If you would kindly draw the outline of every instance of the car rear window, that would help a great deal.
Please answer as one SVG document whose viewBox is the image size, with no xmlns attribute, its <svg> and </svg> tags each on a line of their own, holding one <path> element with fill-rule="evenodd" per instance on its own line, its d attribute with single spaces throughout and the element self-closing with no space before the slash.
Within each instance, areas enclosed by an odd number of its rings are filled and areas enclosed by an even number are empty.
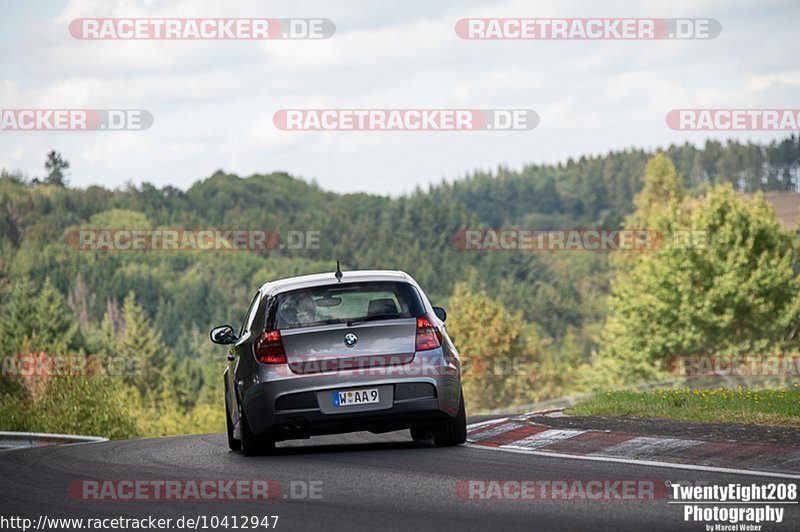
<svg viewBox="0 0 800 532">
<path fill-rule="evenodd" d="M 424 315 L 424 307 L 415 288 L 408 283 L 390 282 L 365 282 L 361 283 L 341 283 L 292 291 L 277 295 L 275 314 L 275 329 L 289 329 L 310 326 L 368 320 L 418 317 Z"/>
</svg>

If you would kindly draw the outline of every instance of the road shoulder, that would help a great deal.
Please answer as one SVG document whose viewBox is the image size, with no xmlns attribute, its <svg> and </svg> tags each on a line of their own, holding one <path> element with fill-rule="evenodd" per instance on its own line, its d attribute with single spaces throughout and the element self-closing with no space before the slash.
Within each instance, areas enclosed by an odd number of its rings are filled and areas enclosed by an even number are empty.
<svg viewBox="0 0 800 532">
<path fill-rule="evenodd" d="M 794 428 L 696 423 L 688 423 L 670 420 L 592 417 L 568 417 L 555 410 L 471 423 L 468 430 L 468 441 L 475 445 L 509 451 L 572 456 L 611 461 L 635 461 L 689 466 L 743 470 L 800 476 L 800 429 Z"/>
</svg>

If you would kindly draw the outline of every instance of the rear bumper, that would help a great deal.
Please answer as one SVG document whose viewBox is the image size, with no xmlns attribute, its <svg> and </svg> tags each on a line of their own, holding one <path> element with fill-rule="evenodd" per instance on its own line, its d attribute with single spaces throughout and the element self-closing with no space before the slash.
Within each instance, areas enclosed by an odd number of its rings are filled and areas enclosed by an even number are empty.
<svg viewBox="0 0 800 532">
<path fill-rule="evenodd" d="M 390 373 L 381 377 L 362 371 L 353 371 L 330 374 L 322 374 L 271 378 L 267 376 L 266 382 L 254 382 L 242 392 L 240 399 L 252 432 L 256 435 L 266 435 L 277 440 L 300 438 L 316 435 L 340 433 L 364 430 L 379 432 L 402 429 L 425 424 L 439 417 L 456 415 L 460 397 L 460 383 L 458 367 L 449 365 L 441 355 L 433 351 L 424 355 L 429 360 L 417 360 L 404 367 L 403 376 Z M 381 401 L 377 404 L 342 407 L 332 407 L 333 392 L 364 388 L 379 388 Z M 439 365 L 436 371 L 423 374 L 414 371 L 414 364 Z"/>
<path fill-rule="evenodd" d="M 300 413 L 275 413 L 274 418 L 275 425 L 263 431 L 276 440 L 303 438 L 315 435 L 344 433 L 358 431 L 386 432 L 426 424 L 441 416 L 448 415 L 438 410 L 438 399 L 431 398 L 396 404 L 389 408 L 377 411 L 349 412 L 345 414 L 325 414 L 319 411 Z"/>
</svg>

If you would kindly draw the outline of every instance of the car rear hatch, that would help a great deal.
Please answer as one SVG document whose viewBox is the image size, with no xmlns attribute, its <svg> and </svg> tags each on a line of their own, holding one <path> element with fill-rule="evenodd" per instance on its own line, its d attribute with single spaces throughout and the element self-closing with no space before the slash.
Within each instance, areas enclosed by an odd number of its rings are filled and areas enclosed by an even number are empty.
<svg viewBox="0 0 800 532">
<path fill-rule="evenodd" d="M 416 318 L 402 318 L 376 322 L 375 321 L 351 325 L 331 325 L 282 331 L 282 338 L 288 364 L 292 372 L 300 374 L 321 373 L 401 365 L 411 362 L 414 357 Z"/>
</svg>

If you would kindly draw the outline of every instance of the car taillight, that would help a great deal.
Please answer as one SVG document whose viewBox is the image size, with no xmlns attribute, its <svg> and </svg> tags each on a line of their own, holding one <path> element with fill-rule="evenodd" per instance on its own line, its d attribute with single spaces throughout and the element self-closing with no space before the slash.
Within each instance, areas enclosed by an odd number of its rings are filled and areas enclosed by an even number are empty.
<svg viewBox="0 0 800 532">
<path fill-rule="evenodd" d="M 441 346 L 441 334 L 433 325 L 430 319 L 427 316 L 417 317 L 416 338 L 416 342 L 415 351 L 423 351 L 437 348 Z"/>
<path fill-rule="evenodd" d="M 255 343 L 253 349 L 255 355 L 258 362 L 265 364 L 282 364 L 287 362 L 286 357 L 281 340 L 280 332 L 276 330 L 269 330 L 262 333 Z"/>
</svg>

